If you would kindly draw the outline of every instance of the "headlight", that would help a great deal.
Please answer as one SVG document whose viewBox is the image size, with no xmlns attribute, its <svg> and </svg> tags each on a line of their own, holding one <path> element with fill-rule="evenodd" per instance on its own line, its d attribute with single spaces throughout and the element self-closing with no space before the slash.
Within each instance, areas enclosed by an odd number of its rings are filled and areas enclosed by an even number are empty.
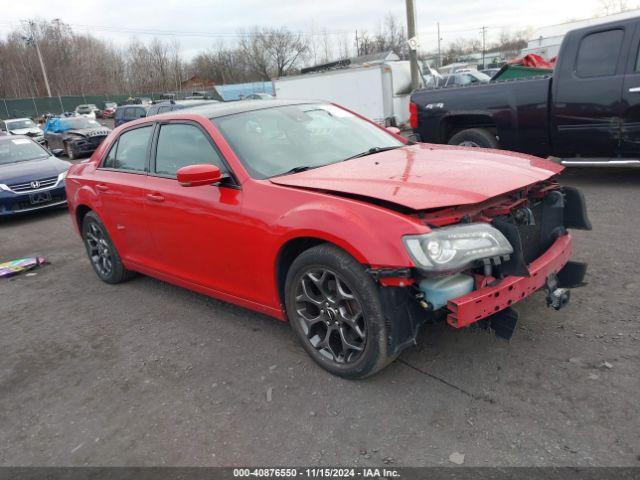
<svg viewBox="0 0 640 480">
<path fill-rule="evenodd" d="M 67 176 L 68 170 L 63 172 L 58 175 L 58 183 L 64 180 Z"/>
<path fill-rule="evenodd" d="M 441 272 L 460 270 L 468 266 L 476 260 L 491 257 L 506 255 L 513 253 L 513 248 L 502 233 L 487 223 L 474 223 L 440 228 L 430 233 L 422 235 L 410 235 L 402 238 L 412 259 L 417 267 L 426 271 Z"/>
<path fill-rule="evenodd" d="M 10 188 L 6 185 L 4 184 L 0 184 L 0 190 L 8 191 L 11 192 Z"/>
</svg>

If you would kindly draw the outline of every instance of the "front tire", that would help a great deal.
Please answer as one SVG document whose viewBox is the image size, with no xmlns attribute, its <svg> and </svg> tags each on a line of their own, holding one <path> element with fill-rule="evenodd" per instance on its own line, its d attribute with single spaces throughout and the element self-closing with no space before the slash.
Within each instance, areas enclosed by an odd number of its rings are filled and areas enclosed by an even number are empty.
<svg viewBox="0 0 640 480">
<path fill-rule="evenodd" d="M 496 149 L 499 148 L 499 142 L 495 135 L 486 129 L 478 128 L 474 128 L 461 131 L 452 136 L 448 143 L 452 145 L 475 147 Z"/>
<path fill-rule="evenodd" d="M 68 159 L 72 161 L 76 159 L 77 157 L 72 147 L 68 142 L 65 146 L 65 152 L 68 158 Z"/>
<path fill-rule="evenodd" d="M 135 274 L 125 268 L 115 247 L 104 225 L 99 218 L 94 212 L 88 212 L 83 220 L 82 227 L 82 236 L 91 264 L 99 278 L 103 281 L 110 284 L 116 284 L 127 280 Z"/>
<path fill-rule="evenodd" d="M 296 258 L 288 271 L 285 288 L 286 310 L 291 326 L 298 336 L 304 348 L 314 361 L 330 373 L 349 379 L 364 378 L 382 369 L 394 359 L 388 353 L 388 333 L 377 286 L 361 264 L 345 252 L 332 245 L 323 244 L 305 251 Z"/>
</svg>

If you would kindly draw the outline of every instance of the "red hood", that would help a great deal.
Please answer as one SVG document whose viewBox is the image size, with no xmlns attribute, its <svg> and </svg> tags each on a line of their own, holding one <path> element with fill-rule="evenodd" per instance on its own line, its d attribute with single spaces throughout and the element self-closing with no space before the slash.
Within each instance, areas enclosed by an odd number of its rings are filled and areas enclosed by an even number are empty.
<svg viewBox="0 0 640 480">
<path fill-rule="evenodd" d="M 333 164 L 299 173 L 271 178 L 274 184 L 349 194 L 377 199 L 418 210 L 479 203 L 496 196 L 548 179 L 562 171 L 563 167 L 555 163 L 538 158 L 510 152 L 466 147 L 455 147 L 440 145 L 418 144 Z"/>
</svg>

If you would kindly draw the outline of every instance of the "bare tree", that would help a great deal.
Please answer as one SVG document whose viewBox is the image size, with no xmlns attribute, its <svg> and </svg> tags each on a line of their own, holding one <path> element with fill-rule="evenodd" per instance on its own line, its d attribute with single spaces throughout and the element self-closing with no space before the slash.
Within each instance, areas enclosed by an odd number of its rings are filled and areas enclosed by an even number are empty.
<svg viewBox="0 0 640 480">
<path fill-rule="evenodd" d="M 259 29 L 257 27 L 243 34 L 240 41 L 240 50 L 251 71 L 261 80 L 268 80 L 274 77 L 279 77 L 291 72 L 303 59 L 309 51 L 308 41 L 300 33 L 294 33 L 284 27 L 278 28 L 265 28 Z"/>
<path fill-rule="evenodd" d="M 634 7 L 630 6 L 627 0 L 600 0 L 601 7 L 599 13 L 602 15 L 609 15 L 617 13 L 624 12 L 638 7 Z"/>
</svg>

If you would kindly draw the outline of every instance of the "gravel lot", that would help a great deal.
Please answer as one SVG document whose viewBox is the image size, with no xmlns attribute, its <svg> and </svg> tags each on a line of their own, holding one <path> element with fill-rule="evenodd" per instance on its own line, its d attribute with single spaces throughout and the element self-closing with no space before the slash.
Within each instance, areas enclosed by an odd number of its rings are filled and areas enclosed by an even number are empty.
<svg viewBox="0 0 640 480">
<path fill-rule="evenodd" d="M 564 183 L 584 188 L 595 230 L 576 233 L 576 259 L 590 262 L 589 285 L 574 292 L 570 306 L 558 313 L 547 310 L 541 293 L 520 304 L 521 324 L 510 344 L 478 330 L 454 331 L 443 324 L 422 330 L 418 346 L 405 352 L 399 360 L 370 380 L 352 382 L 333 377 L 316 367 L 298 344 L 287 324 L 143 276 L 116 287 L 98 281 L 65 210 L 0 221 L 1 259 L 40 254 L 52 261 L 33 275 L 0 280 L 0 464 L 7 465 L 389 465 L 400 466 L 448 465 L 451 453 L 464 454 L 464 465 L 508 466 L 515 465 L 640 465 L 640 408 L 639 233 L 640 171 L 585 170 L 566 173 Z"/>
</svg>

